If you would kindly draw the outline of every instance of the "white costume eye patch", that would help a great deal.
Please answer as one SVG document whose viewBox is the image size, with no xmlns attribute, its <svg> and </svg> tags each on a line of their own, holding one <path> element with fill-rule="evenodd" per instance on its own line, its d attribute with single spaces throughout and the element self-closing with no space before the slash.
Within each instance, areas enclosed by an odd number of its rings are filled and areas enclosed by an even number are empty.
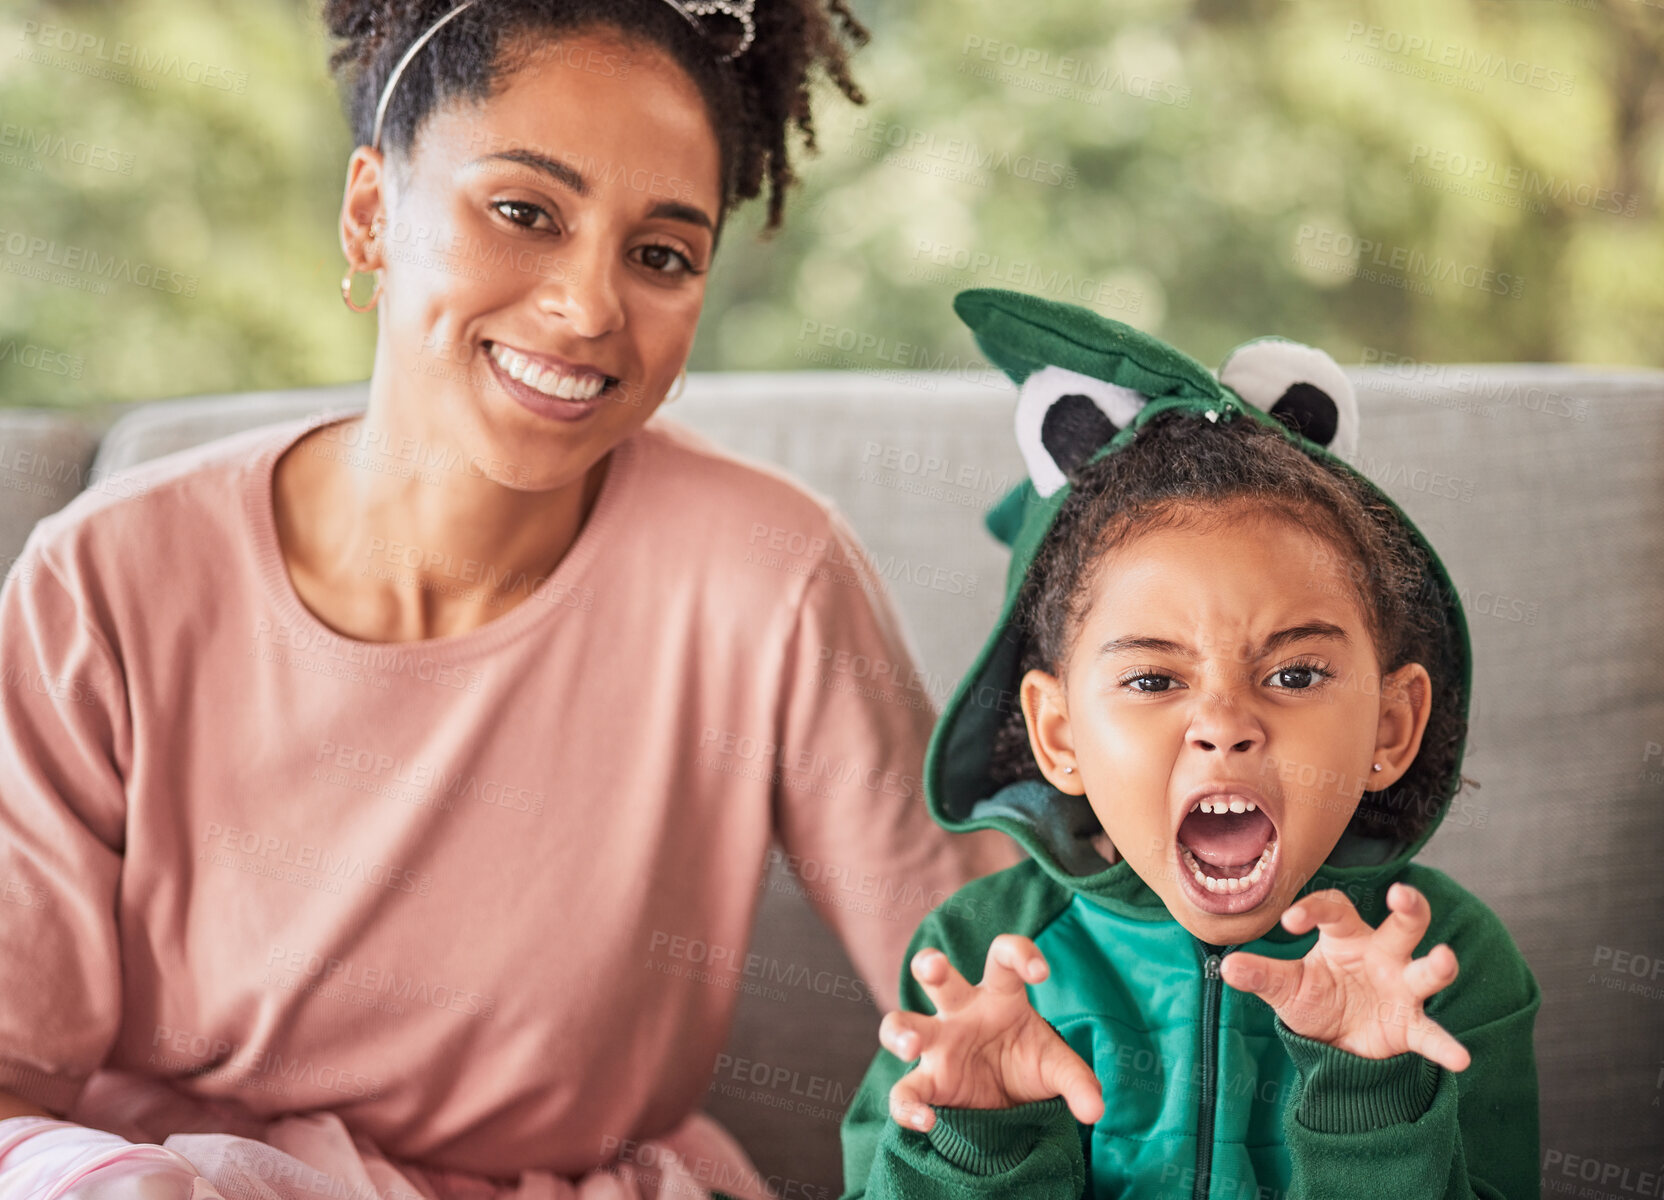
<svg viewBox="0 0 1664 1200">
<path fill-rule="evenodd" d="M 1042 497 L 1050 496 L 1065 485 L 1068 473 L 1089 460 L 1093 453 L 1129 425 L 1148 399 L 1137 391 L 1050 364 L 1030 374 L 1021 385 L 1016 412 L 1016 438 L 1035 490 Z"/>
<path fill-rule="evenodd" d="M 1312 441 L 1343 458 L 1350 458 L 1357 445 L 1359 422 L 1357 405 L 1351 383 L 1330 355 L 1310 346 L 1279 338 L 1253 340 L 1234 351 L 1221 367 L 1218 379 L 1253 406 L 1276 417 Z"/>
</svg>

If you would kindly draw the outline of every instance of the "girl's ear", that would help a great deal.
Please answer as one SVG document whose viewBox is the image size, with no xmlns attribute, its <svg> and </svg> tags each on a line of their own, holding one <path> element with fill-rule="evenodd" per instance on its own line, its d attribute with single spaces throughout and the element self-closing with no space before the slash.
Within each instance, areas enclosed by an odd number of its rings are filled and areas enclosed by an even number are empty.
<svg viewBox="0 0 1664 1200">
<path fill-rule="evenodd" d="M 1350 458 L 1357 446 L 1359 419 L 1357 404 L 1350 382 L 1336 362 L 1321 350 L 1285 339 L 1272 337 L 1253 340 L 1232 351 L 1220 368 L 1219 381 L 1233 390 L 1246 402 L 1275 417 L 1311 441 L 1344 458 Z"/>
<path fill-rule="evenodd" d="M 1068 473 L 1090 460 L 1094 453 L 1129 425 L 1148 398 L 1132 389 L 1050 364 L 1030 373 L 1021 385 L 1016 414 L 1016 437 L 1035 490 L 1042 497 L 1049 497 L 1065 485 Z"/>
<path fill-rule="evenodd" d="M 1422 664 L 1412 661 L 1383 679 L 1381 685 L 1381 707 L 1372 761 L 1382 764 L 1383 772 L 1368 776 L 1369 791 L 1381 790 L 1398 782 L 1409 769 L 1417 755 L 1430 718 L 1432 706 L 1432 685 L 1429 673 Z"/>
<path fill-rule="evenodd" d="M 1076 759 L 1065 694 L 1061 681 L 1045 671 L 1033 669 L 1026 672 L 1019 686 L 1019 697 L 1027 728 L 1031 750 L 1042 773 L 1053 786 L 1068 794 L 1083 795 L 1085 791 Z"/>
</svg>

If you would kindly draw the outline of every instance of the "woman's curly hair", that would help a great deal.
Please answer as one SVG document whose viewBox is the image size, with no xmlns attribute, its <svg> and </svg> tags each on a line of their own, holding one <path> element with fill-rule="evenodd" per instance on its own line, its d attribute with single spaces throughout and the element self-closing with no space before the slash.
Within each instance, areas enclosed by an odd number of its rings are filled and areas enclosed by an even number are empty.
<svg viewBox="0 0 1664 1200">
<path fill-rule="evenodd" d="M 854 104 L 866 102 L 849 73 L 847 45 L 863 46 L 870 35 L 842 0 L 763 0 L 754 7 L 755 41 L 736 60 L 720 61 L 719 47 L 662 0 L 481 0 L 437 32 L 401 75 L 383 119 L 382 149 L 405 162 L 425 118 L 451 100 L 485 101 L 504 78 L 564 35 L 605 27 L 663 50 L 692 78 L 704 97 L 721 152 L 724 191 L 717 225 L 737 203 L 759 196 L 766 182 L 770 189 L 765 235 L 780 227 L 786 190 L 797 180 L 786 145 L 790 128 L 796 126 L 808 151 L 817 150 L 810 103 L 811 72 L 818 66 Z M 371 143 L 376 104 L 391 70 L 412 42 L 455 4 L 454 0 L 322 0 L 324 23 L 332 36 L 343 41 L 328 63 L 342 85 L 344 107 L 359 145 Z M 720 36 L 730 19 L 717 16 L 696 18 Z"/>
<path fill-rule="evenodd" d="M 1060 676 L 1091 603 L 1098 574 L 1109 552 L 1141 533 L 1162 528 L 1219 526 L 1248 512 L 1284 517 L 1321 538 L 1328 551 L 1323 561 L 1297 565 L 1313 587 L 1345 589 L 1362 612 L 1384 676 L 1413 661 L 1425 666 L 1432 684 L 1432 710 L 1417 757 L 1397 784 L 1363 796 L 1348 828 L 1363 835 L 1414 842 L 1444 805 L 1467 729 L 1461 700 L 1463 651 L 1458 630 L 1444 616 L 1445 595 L 1431 562 L 1396 515 L 1353 472 L 1309 456 L 1274 429 L 1248 416 L 1217 424 L 1167 412 L 1149 419 L 1122 449 L 1076 469 L 1071 490 L 1039 548 L 1019 594 L 1013 622 L 1021 645 L 1018 676 L 1037 668 Z M 989 771 L 995 784 L 1042 777 L 1030 747 L 1022 710 L 1012 705 L 996 734 Z"/>
</svg>

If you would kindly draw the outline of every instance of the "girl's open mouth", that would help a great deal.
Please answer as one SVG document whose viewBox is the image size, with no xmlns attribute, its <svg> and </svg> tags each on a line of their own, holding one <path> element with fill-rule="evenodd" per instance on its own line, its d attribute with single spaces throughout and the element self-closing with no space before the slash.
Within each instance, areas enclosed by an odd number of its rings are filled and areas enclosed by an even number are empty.
<svg viewBox="0 0 1664 1200">
<path fill-rule="evenodd" d="M 1279 844 L 1276 825 L 1254 798 L 1223 792 L 1202 797 L 1185 816 L 1175 835 L 1175 867 L 1182 889 L 1197 908 L 1220 916 L 1247 912 L 1264 901 L 1270 893 L 1277 874 Z"/>
</svg>

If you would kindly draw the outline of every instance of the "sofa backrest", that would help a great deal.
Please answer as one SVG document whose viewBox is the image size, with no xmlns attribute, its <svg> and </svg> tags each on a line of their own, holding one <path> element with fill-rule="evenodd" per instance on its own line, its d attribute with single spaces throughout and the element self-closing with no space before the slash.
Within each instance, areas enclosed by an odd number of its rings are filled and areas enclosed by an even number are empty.
<svg viewBox="0 0 1664 1200">
<path fill-rule="evenodd" d="M 1421 366 L 1399 370 L 1348 369 L 1359 393 L 1363 429 L 1354 462 L 1402 506 L 1443 557 L 1466 607 L 1477 662 L 1465 774 L 1483 786 L 1460 797 L 1422 858 L 1454 876 L 1502 915 L 1546 993 L 1537 1026 L 1545 1189 L 1596 1162 L 1638 1172 L 1658 1169 L 1660 1106 L 1664 1097 L 1664 693 L 1664 373 L 1541 366 Z M 908 625 L 938 706 L 980 646 L 1002 599 L 1006 553 L 981 527 L 982 512 L 1022 474 L 1012 435 L 1013 391 L 947 374 L 809 372 L 690 376 L 686 395 L 663 411 L 736 451 L 779 465 L 839 505 L 862 536 Z M 838 1194 L 838 1117 L 876 1048 L 877 1012 L 828 992 L 791 1001 L 744 997 L 728 1054 L 713 1075 L 709 1109 L 738 1134 L 765 1172 L 804 1197 Z M 33 522 L 83 486 L 108 486 L 125 466 L 254 425 L 366 402 L 365 384 L 159 402 L 130 411 L 109 430 L 89 463 L 94 433 L 66 431 L 50 418 L 0 412 L 0 483 L 13 490 L 0 521 L 0 565 L 9 564 Z M 755 949 L 796 965 L 852 976 L 850 965 L 781 867 L 763 888 Z M 40 444 L 28 468 L 13 468 L 15 448 Z"/>
</svg>

